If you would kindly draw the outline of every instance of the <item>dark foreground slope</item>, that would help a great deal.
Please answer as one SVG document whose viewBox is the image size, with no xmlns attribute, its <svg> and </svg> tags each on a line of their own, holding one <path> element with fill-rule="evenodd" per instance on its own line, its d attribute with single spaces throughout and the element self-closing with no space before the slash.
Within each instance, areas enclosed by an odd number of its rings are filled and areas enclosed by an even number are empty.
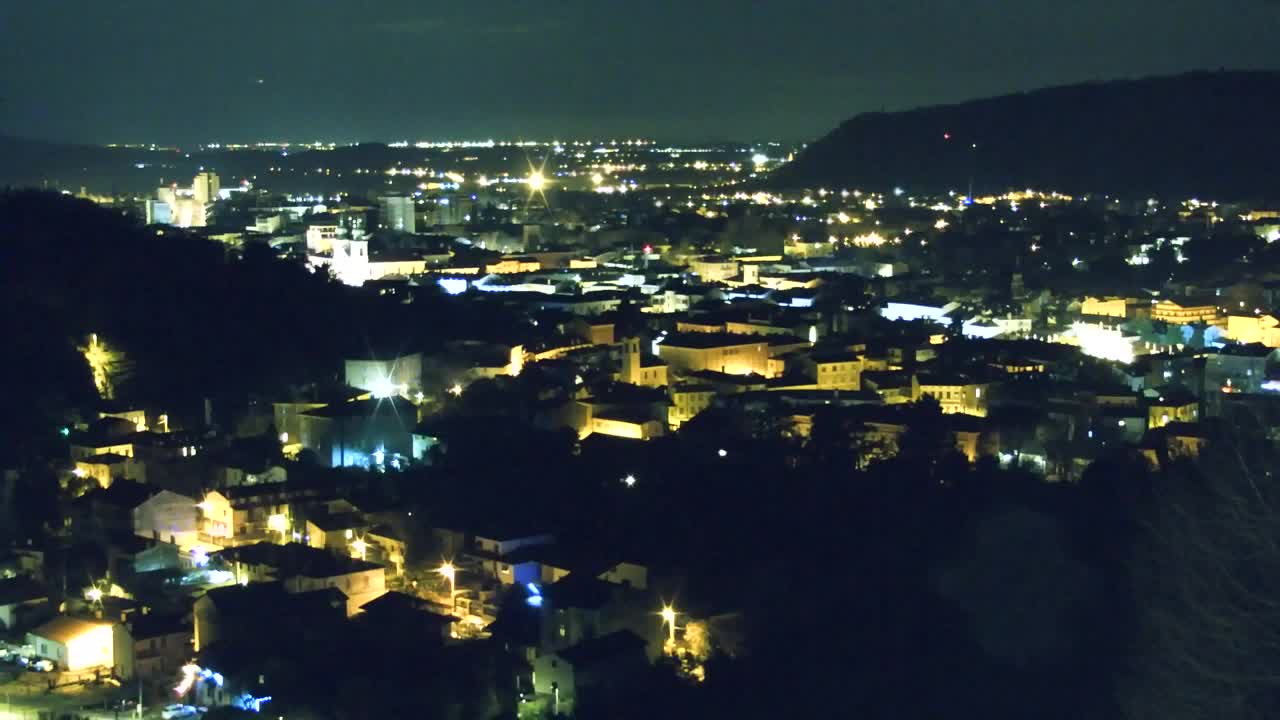
<svg viewBox="0 0 1280 720">
<path fill-rule="evenodd" d="M 769 179 L 774 187 L 908 187 L 914 189 L 965 189 L 972 174 L 977 191 L 1029 186 L 1075 192 L 1149 193 L 1240 198 L 1280 195 L 1278 111 L 1280 107 L 1280 72 L 1222 71 L 1068 86 L 902 112 L 858 114 L 813 144 Z"/>
</svg>

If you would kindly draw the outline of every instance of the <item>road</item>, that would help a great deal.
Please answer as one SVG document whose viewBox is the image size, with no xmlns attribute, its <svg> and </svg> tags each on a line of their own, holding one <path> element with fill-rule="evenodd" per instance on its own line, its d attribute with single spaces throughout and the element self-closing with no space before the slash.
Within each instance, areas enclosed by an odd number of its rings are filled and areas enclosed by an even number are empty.
<svg viewBox="0 0 1280 720">
<path fill-rule="evenodd" d="M 63 715 L 86 720 L 127 720 L 138 717 L 136 712 L 122 711 L 87 710 L 82 708 L 88 705 L 97 705 L 100 709 L 106 699 L 122 696 L 118 688 L 78 688 L 70 692 L 65 690 L 49 693 L 37 690 L 29 683 L 12 682 L 0 686 L 0 720 L 39 720 L 41 711 L 51 713 L 54 720 L 61 720 Z M 160 718 L 160 706 L 145 709 L 142 720 L 154 720 Z"/>
</svg>

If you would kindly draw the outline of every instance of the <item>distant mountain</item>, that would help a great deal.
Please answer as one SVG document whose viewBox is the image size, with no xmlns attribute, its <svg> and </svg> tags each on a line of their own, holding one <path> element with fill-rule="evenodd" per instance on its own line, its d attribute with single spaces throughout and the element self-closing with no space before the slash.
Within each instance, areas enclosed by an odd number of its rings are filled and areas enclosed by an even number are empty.
<svg viewBox="0 0 1280 720">
<path fill-rule="evenodd" d="M 1280 72 L 1222 71 L 1066 86 L 903 112 L 859 114 L 808 147 L 765 181 L 772 187 L 843 187 L 965 190 L 972 175 L 976 192 L 1030 187 L 1071 192 L 1097 192 L 1243 198 L 1280 196 Z"/>
</svg>

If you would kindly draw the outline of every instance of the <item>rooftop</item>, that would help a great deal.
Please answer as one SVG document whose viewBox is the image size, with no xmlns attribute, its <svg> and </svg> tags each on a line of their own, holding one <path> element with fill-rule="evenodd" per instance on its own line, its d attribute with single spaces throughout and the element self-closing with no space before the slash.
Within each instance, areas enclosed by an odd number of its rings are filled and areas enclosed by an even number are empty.
<svg viewBox="0 0 1280 720">
<path fill-rule="evenodd" d="M 99 628 L 110 627 L 111 623 L 89 620 L 67 616 L 59 616 L 31 631 L 33 635 L 62 644 L 82 636 Z"/>
<path fill-rule="evenodd" d="M 298 543 L 282 545 L 264 542 L 221 550 L 215 554 L 227 561 L 274 567 L 282 577 L 300 576 L 314 578 L 323 578 L 379 569 L 383 566 L 374 563 L 351 558 L 344 558 L 329 552 Z"/>
<path fill-rule="evenodd" d="M 27 576 L 18 576 L 11 578 L 0 580 L 0 606 L 15 604 L 47 598 L 49 593 L 47 588 L 35 580 Z"/>
<path fill-rule="evenodd" d="M 722 347 L 734 347 L 755 344 L 769 344 L 771 337 L 718 332 L 710 333 L 695 332 L 691 333 L 678 333 L 670 333 L 659 347 L 669 346 L 683 348 L 706 349 Z"/>
<path fill-rule="evenodd" d="M 583 641 L 569 648 L 559 651 L 558 655 L 572 666 L 581 667 L 599 663 L 624 654 L 633 653 L 643 654 L 646 644 L 645 640 L 629 630 L 620 630 L 609 634 Z"/>
<path fill-rule="evenodd" d="M 388 397 L 353 401 L 332 404 L 303 413 L 307 416 L 325 418 L 347 418 L 370 417 L 381 414 L 393 413 L 401 417 L 417 419 L 417 408 L 407 400 L 399 397 Z"/>
</svg>

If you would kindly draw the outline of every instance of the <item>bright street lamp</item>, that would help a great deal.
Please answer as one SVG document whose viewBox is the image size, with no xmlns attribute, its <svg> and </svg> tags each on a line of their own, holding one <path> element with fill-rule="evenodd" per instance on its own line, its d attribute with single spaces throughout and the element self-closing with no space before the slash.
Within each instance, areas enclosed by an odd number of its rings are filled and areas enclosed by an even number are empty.
<svg viewBox="0 0 1280 720">
<path fill-rule="evenodd" d="M 546 185 L 546 179 L 541 171 L 532 171 L 527 179 L 528 188 L 533 191 L 538 192 L 542 191 Z"/>
<path fill-rule="evenodd" d="M 669 633 L 668 642 L 671 646 L 675 644 L 676 619 L 677 613 L 671 605 L 665 605 L 660 612 L 663 621 L 668 627 Z"/>
<path fill-rule="evenodd" d="M 451 562 L 445 561 L 436 571 L 448 580 L 450 585 L 450 595 L 451 611 L 456 610 L 456 568 Z"/>
<path fill-rule="evenodd" d="M 103 592 L 98 586 L 92 586 L 85 591 L 85 598 L 92 603 L 96 603 L 101 602 L 103 596 Z"/>
<path fill-rule="evenodd" d="M 637 481 L 634 475 L 628 474 L 622 479 L 622 483 L 629 488 L 634 486 Z"/>
</svg>

